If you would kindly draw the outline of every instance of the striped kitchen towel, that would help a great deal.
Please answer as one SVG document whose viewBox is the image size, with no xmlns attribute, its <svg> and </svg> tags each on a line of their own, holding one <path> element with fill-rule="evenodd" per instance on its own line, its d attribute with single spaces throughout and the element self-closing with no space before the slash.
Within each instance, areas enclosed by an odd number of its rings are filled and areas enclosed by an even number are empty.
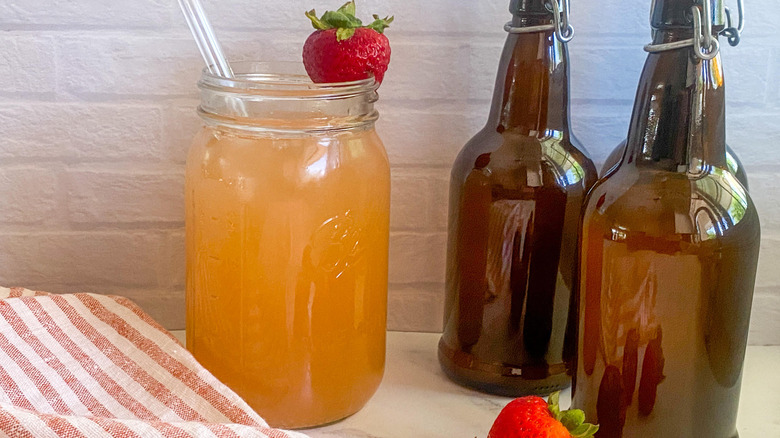
<svg viewBox="0 0 780 438">
<path fill-rule="evenodd" d="M 132 302 L 124 298 L 89 294 L 54 295 L 17 288 L 12 289 L 0 288 L 0 437 L 165 437 L 238 437 L 303 438 L 303 434 L 273 429 L 238 396 L 204 369 L 180 343 Z"/>
</svg>

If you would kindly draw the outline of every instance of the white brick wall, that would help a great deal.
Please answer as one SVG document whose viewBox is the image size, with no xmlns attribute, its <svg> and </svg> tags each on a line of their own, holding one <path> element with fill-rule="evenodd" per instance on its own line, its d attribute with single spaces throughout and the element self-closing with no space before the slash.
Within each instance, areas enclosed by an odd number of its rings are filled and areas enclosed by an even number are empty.
<svg viewBox="0 0 780 438">
<path fill-rule="evenodd" d="M 55 291 L 90 291 L 120 294 L 133 298 L 171 329 L 183 327 L 184 256 L 182 191 L 184 162 L 189 141 L 200 122 L 194 114 L 201 61 L 174 0 L 0 0 L 0 285 L 18 285 Z M 449 165 L 466 140 L 485 122 L 502 44 L 509 0 L 359 0 L 358 8 L 368 19 L 369 13 L 394 14 L 397 20 L 388 32 L 394 48 L 392 65 L 381 91 L 379 130 L 393 163 L 393 194 L 390 311 L 392 329 L 439 331 L 442 318 Z M 780 16 L 774 0 L 748 1 L 748 28 L 740 48 L 723 48 L 728 84 L 728 140 L 746 163 L 762 218 L 764 239 L 750 341 L 757 344 L 780 344 L 780 277 L 777 266 L 780 250 L 780 181 L 775 173 L 780 158 L 780 82 L 770 79 L 780 76 L 780 42 L 772 32 Z M 573 124 L 577 134 L 598 162 L 625 136 L 637 82 L 645 55 L 640 47 L 648 41 L 649 0 L 572 0 L 576 38 L 571 44 Z M 235 59 L 296 60 L 310 30 L 302 11 L 338 7 L 342 0 L 291 0 L 283 2 L 248 0 L 204 0 L 228 54 Z"/>
</svg>

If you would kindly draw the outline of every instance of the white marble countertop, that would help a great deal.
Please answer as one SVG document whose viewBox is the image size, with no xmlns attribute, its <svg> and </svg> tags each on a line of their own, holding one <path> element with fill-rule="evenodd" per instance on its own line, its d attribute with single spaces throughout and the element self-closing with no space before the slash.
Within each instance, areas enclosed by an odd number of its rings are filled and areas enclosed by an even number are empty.
<svg viewBox="0 0 780 438">
<path fill-rule="evenodd" d="M 483 394 L 459 386 L 448 380 L 440 370 L 436 355 L 439 334 L 389 332 L 388 337 L 388 349 L 386 371 L 383 383 L 371 401 L 358 413 L 342 421 L 329 426 L 304 431 L 313 438 L 460 438 L 485 437 L 499 411 L 511 399 Z M 780 437 L 780 417 L 777 413 L 780 403 L 780 347 L 749 347 L 745 366 L 738 424 L 740 438 L 759 438 Z M 563 407 L 569 406 L 569 390 L 561 394 Z M 180 331 L 177 336 L 184 337 Z"/>
</svg>

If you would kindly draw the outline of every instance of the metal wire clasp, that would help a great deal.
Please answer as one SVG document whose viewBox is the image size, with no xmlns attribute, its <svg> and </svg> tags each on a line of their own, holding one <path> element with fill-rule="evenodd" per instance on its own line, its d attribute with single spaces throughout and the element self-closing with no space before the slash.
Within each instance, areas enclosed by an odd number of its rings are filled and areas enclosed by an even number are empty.
<svg viewBox="0 0 780 438">
<path fill-rule="evenodd" d="M 711 0 L 702 0 L 702 7 L 696 6 L 691 7 L 693 18 L 693 38 L 669 43 L 649 44 L 645 46 L 645 51 L 652 53 L 656 53 L 671 50 L 675 50 L 688 47 L 693 46 L 695 56 L 703 60 L 710 60 L 716 57 L 719 52 L 720 48 L 717 38 L 712 35 L 713 22 L 712 13 Z"/>
<path fill-rule="evenodd" d="M 569 15 L 570 11 L 569 0 L 560 0 L 562 4 L 558 4 L 558 0 L 552 0 L 546 4 L 546 8 L 550 11 L 550 3 L 552 8 L 556 36 L 562 43 L 566 43 L 572 40 L 574 35 L 574 29 L 569 20 Z"/>
<path fill-rule="evenodd" d="M 712 15 L 711 0 L 703 0 L 703 11 L 694 5 L 691 9 L 693 14 L 694 30 L 693 42 L 694 44 L 694 52 L 697 57 L 704 60 L 710 60 L 716 57 L 719 51 L 719 44 L 716 37 L 712 36 L 712 28 L 713 24 Z M 702 23 L 702 14 L 705 16 Z"/>
<path fill-rule="evenodd" d="M 546 24 L 534 26 L 514 27 L 511 21 L 504 26 L 505 31 L 515 34 L 541 32 L 555 29 L 555 34 L 558 40 L 563 43 L 567 43 L 573 39 L 574 33 L 574 29 L 569 20 L 569 0 L 560 0 L 562 4 L 558 4 L 558 0 L 548 0 L 545 4 L 545 8 L 553 14 L 553 24 Z"/>
<path fill-rule="evenodd" d="M 720 33 L 728 38 L 729 44 L 733 47 L 739 44 L 744 27 L 744 7 L 743 0 L 737 0 L 738 25 L 734 28 L 730 9 L 726 6 L 725 10 L 727 21 L 727 27 Z"/>
</svg>

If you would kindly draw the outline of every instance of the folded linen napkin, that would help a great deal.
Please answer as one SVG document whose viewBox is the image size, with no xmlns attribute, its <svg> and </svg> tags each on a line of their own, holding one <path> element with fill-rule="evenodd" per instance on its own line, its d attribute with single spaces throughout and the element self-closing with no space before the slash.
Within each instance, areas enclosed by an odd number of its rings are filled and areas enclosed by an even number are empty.
<svg viewBox="0 0 780 438">
<path fill-rule="evenodd" d="M 125 298 L 88 294 L 54 295 L 17 288 L 12 289 L 0 288 L 0 436 L 22 437 L 178 437 L 232 437 L 305 438 L 303 434 L 273 429 L 238 396 L 201 366 L 179 342 L 133 303 Z"/>
</svg>

